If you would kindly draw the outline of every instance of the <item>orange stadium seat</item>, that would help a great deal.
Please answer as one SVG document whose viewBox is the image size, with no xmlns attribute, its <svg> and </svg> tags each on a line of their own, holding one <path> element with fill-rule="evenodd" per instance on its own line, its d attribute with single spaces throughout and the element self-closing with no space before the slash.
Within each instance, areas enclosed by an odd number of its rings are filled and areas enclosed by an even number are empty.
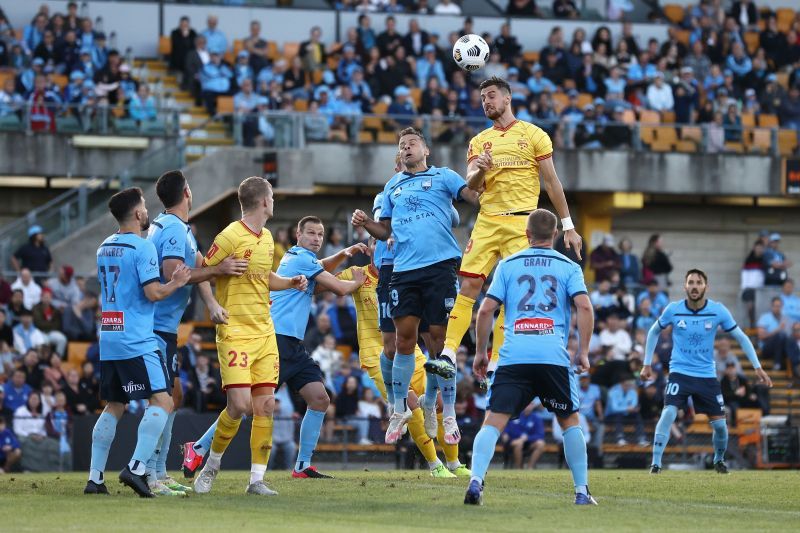
<svg viewBox="0 0 800 533">
<path fill-rule="evenodd" d="M 580 93 L 578 97 L 578 107 L 582 110 L 585 105 L 593 103 L 594 99 L 593 95 L 586 93 Z"/>
<path fill-rule="evenodd" d="M 793 9 L 789 8 L 780 8 L 776 10 L 777 25 L 779 31 L 785 33 L 789 31 L 795 18 L 795 13 Z"/>
<path fill-rule="evenodd" d="M 279 55 L 279 51 L 277 43 L 274 41 L 267 41 L 267 57 L 272 61 L 278 60 Z"/>
<path fill-rule="evenodd" d="M 639 127 L 640 134 L 640 138 L 644 144 L 651 145 L 655 140 L 655 128 L 644 126 Z"/>
<path fill-rule="evenodd" d="M 234 113 L 234 108 L 233 97 L 229 96 L 217 96 L 217 113 L 221 114 Z"/>
<path fill-rule="evenodd" d="M 681 23 L 684 19 L 684 7 L 680 5 L 674 4 L 667 4 L 663 6 L 663 10 L 665 15 L 673 24 L 677 24 Z"/>
<path fill-rule="evenodd" d="M 294 107 L 295 111 L 302 112 L 306 112 L 308 109 L 308 101 L 304 99 L 298 99 L 294 101 Z"/>
<path fill-rule="evenodd" d="M 657 111 L 645 110 L 641 110 L 639 120 L 643 124 L 658 124 L 661 122 L 659 113 Z"/>
<path fill-rule="evenodd" d="M 673 127 L 666 126 L 663 126 L 655 128 L 655 133 L 656 141 L 660 144 L 668 144 L 671 146 L 678 142 L 678 139 L 676 129 Z"/>
<path fill-rule="evenodd" d="M 67 354 L 67 362 L 76 367 L 79 368 L 86 359 L 86 356 L 90 343 L 86 342 L 78 342 L 72 341 L 68 343 Z"/>
<path fill-rule="evenodd" d="M 382 102 L 377 102 L 373 107 L 373 114 L 380 115 L 386 114 L 386 113 L 388 109 L 388 105 L 386 102 L 380 101 Z"/>
<path fill-rule="evenodd" d="M 635 124 L 636 122 L 636 117 L 634 111 L 630 109 L 625 109 L 623 112 L 622 121 L 626 124 Z"/>
<path fill-rule="evenodd" d="M 724 146 L 726 151 L 730 152 L 739 153 L 744 153 L 744 147 L 743 143 L 739 142 L 726 142 Z"/>
<path fill-rule="evenodd" d="M 669 124 L 674 124 L 676 120 L 676 117 L 675 112 L 671 111 L 662 111 L 660 115 L 661 121 L 662 123 Z"/>
<path fill-rule="evenodd" d="M 762 153 L 768 153 L 771 147 L 771 130 L 763 128 L 757 128 L 752 131 L 752 139 L 748 149 L 751 151 L 758 151 Z"/>
<path fill-rule="evenodd" d="M 787 72 L 777 72 L 776 75 L 776 80 L 779 86 L 788 91 L 789 80 L 790 74 Z"/>
<path fill-rule="evenodd" d="M 758 49 L 760 44 L 759 32 L 744 32 L 744 39 L 748 53 L 751 55 L 754 55 Z"/>
<path fill-rule="evenodd" d="M 761 127 L 771 128 L 772 127 L 779 127 L 779 121 L 777 115 L 767 114 L 760 114 L 758 117 L 758 125 Z"/>
<path fill-rule="evenodd" d="M 782 129 L 778 131 L 778 143 L 779 151 L 782 156 L 792 155 L 798 146 L 798 138 L 797 131 L 790 129 Z"/>
<path fill-rule="evenodd" d="M 379 131 L 377 138 L 378 143 L 383 144 L 391 144 L 393 145 L 397 143 L 397 138 L 395 133 L 391 132 Z"/>
<path fill-rule="evenodd" d="M 170 36 L 165 36 L 163 35 L 159 37 L 158 54 L 163 57 L 170 55 L 172 50 L 171 47 L 171 40 Z"/>
<path fill-rule="evenodd" d="M 524 51 L 523 54 L 523 60 L 527 62 L 533 63 L 537 63 L 539 60 L 539 52 L 537 51 Z"/>
<path fill-rule="evenodd" d="M 418 110 L 421 105 L 422 89 L 418 87 L 410 88 L 410 94 L 412 101 Z"/>
<path fill-rule="evenodd" d="M 359 143 L 366 144 L 370 144 L 374 142 L 374 136 L 372 132 L 370 131 L 360 131 L 359 134 Z"/>
<path fill-rule="evenodd" d="M 299 53 L 300 44 L 297 42 L 285 42 L 283 45 L 283 54 L 282 52 L 283 57 L 287 59 L 287 61 L 291 61 L 294 57 L 298 55 Z"/>
<path fill-rule="evenodd" d="M 55 74 L 51 76 L 53 81 L 59 88 L 63 89 L 68 83 L 68 76 L 59 74 Z"/>
<path fill-rule="evenodd" d="M 552 96 L 553 104 L 556 112 L 559 113 L 562 109 L 568 105 L 569 100 L 566 94 L 562 93 L 553 93 Z"/>
<path fill-rule="evenodd" d="M 676 33 L 676 37 L 678 41 L 686 46 L 688 46 L 691 33 L 689 30 L 677 30 Z"/>
<path fill-rule="evenodd" d="M 238 56 L 238 54 L 240 51 L 244 50 L 244 43 L 242 39 L 234 39 L 233 44 L 233 51 L 234 55 Z"/>
<path fill-rule="evenodd" d="M 755 113 L 742 113 L 741 116 L 742 127 L 755 127 L 756 123 Z"/>
</svg>

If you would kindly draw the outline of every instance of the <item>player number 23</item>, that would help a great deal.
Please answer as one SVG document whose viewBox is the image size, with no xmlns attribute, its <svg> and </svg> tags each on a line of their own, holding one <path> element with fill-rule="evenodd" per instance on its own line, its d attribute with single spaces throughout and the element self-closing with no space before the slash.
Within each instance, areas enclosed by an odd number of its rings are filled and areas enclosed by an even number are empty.
<svg viewBox="0 0 800 533">
<path fill-rule="evenodd" d="M 248 364 L 248 356 L 246 352 L 239 352 L 238 354 L 234 351 L 229 351 L 228 354 L 231 358 L 228 364 L 229 367 L 233 367 L 238 366 L 242 368 L 246 368 Z M 237 364 L 237 358 L 241 355 L 241 359 Z"/>
<path fill-rule="evenodd" d="M 528 290 L 518 304 L 518 310 L 522 312 L 527 311 L 533 311 L 538 307 L 539 311 L 549 312 L 556 308 L 558 303 L 557 294 L 558 281 L 553 275 L 544 275 L 539 278 L 544 288 L 544 295 L 548 302 L 533 303 L 529 303 L 533 297 L 536 291 L 536 277 L 527 274 L 519 277 L 517 281 L 519 285 L 528 284 Z"/>
</svg>

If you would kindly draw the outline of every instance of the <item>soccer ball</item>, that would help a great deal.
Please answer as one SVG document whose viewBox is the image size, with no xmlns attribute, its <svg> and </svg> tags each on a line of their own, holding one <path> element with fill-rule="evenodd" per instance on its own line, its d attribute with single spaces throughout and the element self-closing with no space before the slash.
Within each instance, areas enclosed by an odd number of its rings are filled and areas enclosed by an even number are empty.
<svg viewBox="0 0 800 533">
<path fill-rule="evenodd" d="M 483 67 L 488 59 L 490 54 L 489 46 L 481 36 L 474 34 L 470 34 L 460 37 L 453 46 L 453 58 L 457 65 L 462 69 L 470 72 L 475 71 Z"/>
</svg>

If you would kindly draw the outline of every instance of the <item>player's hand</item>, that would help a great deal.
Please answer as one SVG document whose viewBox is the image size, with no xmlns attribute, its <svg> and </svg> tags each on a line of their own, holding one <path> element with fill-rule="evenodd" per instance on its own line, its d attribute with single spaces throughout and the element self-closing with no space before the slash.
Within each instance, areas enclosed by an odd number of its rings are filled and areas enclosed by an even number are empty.
<svg viewBox="0 0 800 533">
<path fill-rule="evenodd" d="M 240 276 L 246 272 L 249 261 L 246 259 L 239 259 L 229 256 L 219 263 L 218 269 L 221 275 Z"/>
<path fill-rule="evenodd" d="M 588 352 L 583 352 L 579 354 L 577 363 L 576 367 L 577 371 L 581 374 L 589 371 L 590 365 L 588 356 Z"/>
<path fill-rule="evenodd" d="M 640 372 L 640 376 L 642 380 L 643 381 L 647 382 L 652 380 L 654 376 L 654 374 L 650 365 L 646 365 L 644 366 L 643 366 Z"/>
<path fill-rule="evenodd" d="M 758 383 L 765 384 L 768 388 L 772 388 L 773 384 L 771 379 L 767 373 L 761 367 L 755 370 L 756 375 L 758 378 Z"/>
<path fill-rule="evenodd" d="M 213 323 L 218 324 L 226 324 L 229 317 L 227 310 L 222 307 L 219 303 L 215 301 L 209 308 L 210 317 Z"/>
<path fill-rule="evenodd" d="M 361 269 L 353 269 L 352 272 L 353 277 L 353 281 L 357 283 L 359 286 L 363 285 L 366 280 L 366 276 L 365 272 Z"/>
<path fill-rule="evenodd" d="M 486 375 L 488 367 L 489 361 L 489 357 L 485 351 L 481 352 L 480 351 L 475 354 L 473 365 L 473 374 L 481 380 L 486 379 Z"/>
<path fill-rule="evenodd" d="M 486 150 L 475 159 L 476 164 L 480 170 L 484 171 L 484 172 L 492 168 L 493 162 L 491 150 Z"/>
<path fill-rule="evenodd" d="M 366 213 L 361 210 L 355 210 L 351 218 L 351 222 L 354 227 L 361 227 L 365 226 L 369 219 Z"/>
<path fill-rule="evenodd" d="M 347 257 L 351 257 L 356 254 L 360 253 L 362 254 L 366 254 L 369 248 L 363 243 L 357 243 L 345 249 L 344 253 Z"/>
<path fill-rule="evenodd" d="M 580 261 L 582 259 L 581 254 L 582 237 L 578 234 L 576 230 L 572 229 L 564 232 L 564 240 L 565 248 L 574 250 L 577 257 Z"/>
<path fill-rule="evenodd" d="M 308 286 L 308 282 L 307 278 L 303 275 L 299 275 L 291 278 L 292 287 L 302 292 L 306 291 Z"/>
<path fill-rule="evenodd" d="M 182 265 L 177 266 L 173 272 L 171 279 L 171 281 L 175 283 L 180 287 L 186 285 L 189 281 L 191 277 L 191 268 L 184 264 L 180 264 Z"/>
</svg>

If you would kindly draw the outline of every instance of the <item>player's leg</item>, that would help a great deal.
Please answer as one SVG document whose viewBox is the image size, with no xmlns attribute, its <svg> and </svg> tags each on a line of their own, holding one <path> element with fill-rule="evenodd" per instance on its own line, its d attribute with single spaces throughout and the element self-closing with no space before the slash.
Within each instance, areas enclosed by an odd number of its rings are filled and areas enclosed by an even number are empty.
<svg viewBox="0 0 800 533">
<path fill-rule="evenodd" d="M 380 356 L 381 383 L 383 383 L 386 394 L 385 399 L 391 411 L 394 407 L 394 393 L 392 383 L 392 377 L 393 361 L 395 356 L 396 346 L 396 337 L 393 322 L 391 326 L 391 331 L 386 331 L 381 321 L 381 329 L 384 346 L 384 349 Z M 392 322 L 390 317 L 388 322 Z"/>
<path fill-rule="evenodd" d="M 365 366 L 362 362 L 362 370 L 366 372 L 377 388 L 380 394 L 381 398 L 385 401 L 387 401 L 387 396 L 386 385 L 383 380 L 382 370 L 380 365 L 375 365 Z"/>
<path fill-rule="evenodd" d="M 664 407 L 654 432 L 653 451 L 650 474 L 659 474 L 662 468 L 662 459 L 664 451 L 669 441 L 672 426 L 677 417 L 679 409 L 682 409 L 686 404 L 688 397 L 686 380 L 682 375 L 675 373 L 670 373 L 665 391 Z"/>
<path fill-rule="evenodd" d="M 505 413 L 497 413 L 487 410 L 483 426 L 477 434 L 473 443 L 472 468 L 472 475 L 465 495 L 464 504 L 481 505 L 484 482 L 485 476 L 494 454 L 497 442 L 502 432 L 510 419 L 510 415 Z"/>
<path fill-rule="evenodd" d="M 455 477 L 438 458 L 432 438 L 427 434 L 423 412 L 420 402 L 424 397 L 427 375 L 423 368 L 425 357 L 418 349 L 416 356 L 415 370 L 412 380 L 409 395 L 409 404 L 412 408 L 412 416 L 408 423 L 408 430 L 410 435 L 428 464 L 432 477 L 439 478 L 450 478 Z"/>
<path fill-rule="evenodd" d="M 714 449 L 714 456 L 713 460 L 715 471 L 721 474 L 728 474 L 728 469 L 724 460 L 728 442 L 728 435 L 727 420 L 720 382 L 713 378 L 699 378 L 691 377 L 691 391 L 694 408 L 696 412 L 708 415 L 710 424 L 712 428 L 712 442 Z"/>
<path fill-rule="evenodd" d="M 321 430 L 326 412 L 330 403 L 330 399 L 325 388 L 320 374 L 315 381 L 311 381 L 302 385 L 299 392 L 308 406 L 302 421 L 300 431 L 299 447 L 295 465 L 292 475 L 295 478 L 331 478 L 332 476 L 320 473 L 312 464 L 312 455 L 318 443 Z M 319 373 L 319 366 L 313 365 L 317 369 Z M 310 367 L 308 371 L 314 371 Z M 290 386 L 294 387 L 290 381 Z"/>
<path fill-rule="evenodd" d="M 264 477 L 267 467 L 272 446 L 274 399 L 274 393 L 275 381 L 271 383 L 258 383 L 252 390 L 253 419 L 251 429 L 250 443 L 251 451 L 251 467 L 249 484 L 246 490 L 247 494 L 270 496 L 279 494 L 267 486 L 264 481 Z"/>
<path fill-rule="evenodd" d="M 165 485 L 172 490 L 187 492 L 192 490 L 191 487 L 180 484 L 168 475 L 166 465 L 172 443 L 172 432 L 175 416 L 177 411 L 183 404 L 183 390 L 181 381 L 179 376 L 180 362 L 180 356 L 177 347 L 177 334 L 173 341 L 168 343 L 167 353 L 173 355 L 168 355 L 167 361 L 172 371 L 172 388 L 173 410 L 168 419 L 167 423 L 163 432 L 161 441 L 159 445 L 160 449 L 157 455 L 156 470 L 157 478 Z"/>
<path fill-rule="evenodd" d="M 425 394 L 420 396 L 420 405 L 423 415 L 426 434 L 431 438 L 435 438 L 439 431 L 441 421 L 436 413 L 441 411 L 441 401 L 439 397 L 439 376 L 433 373 L 425 372 Z M 435 347 L 430 334 L 430 327 L 428 321 L 423 317 L 420 322 L 419 331 L 420 336 L 423 340 L 429 355 L 429 360 L 423 360 L 423 369 L 430 359 L 435 358 L 436 354 Z M 440 438 L 440 444 L 445 443 Z"/>
<path fill-rule="evenodd" d="M 83 494 L 109 494 L 104 482 L 104 473 L 110 448 L 115 436 L 117 423 L 124 413 L 128 398 L 123 389 L 121 380 L 117 370 L 117 361 L 100 361 L 100 398 L 108 402 L 93 428 L 92 438 L 91 459 L 88 481 Z"/>
<path fill-rule="evenodd" d="M 575 503 L 580 505 L 597 504 L 588 492 L 588 457 L 585 438 L 581 428 L 578 413 L 574 412 L 566 417 L 557 416 L 558 422 L 561 427 L 562 431 L 565 460 L 571 472 L 575 491 Z"/>
<path fill-rule="evenodd" d="M 412 416 L 412 412 L 408 405 L 408 392 L 413 376 L 415 368 L 415 351 L 417 343 L 418 328 L 420 320 L 418 316 L 408 314 L 394 318 L 396 331 L 396 352 L 392 367 L 392 386 L 394 397 L 393 411 L 385 439 L 386 443 L 393 444 L 397 442 L 402 435 L 406 425 Z M 404 292 L 410 296 L 411 292 Z"/>
</svg>

